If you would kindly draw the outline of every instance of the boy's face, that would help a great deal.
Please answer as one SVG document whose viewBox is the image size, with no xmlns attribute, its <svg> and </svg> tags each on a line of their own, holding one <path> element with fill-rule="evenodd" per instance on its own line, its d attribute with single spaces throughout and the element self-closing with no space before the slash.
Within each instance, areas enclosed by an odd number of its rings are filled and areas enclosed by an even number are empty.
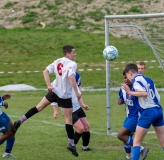
<svg viewBox="0 0 164 160">
<path fill-rule="evenodd" d="M 123 79 L 124 83 L 128 85 L 129 86 L 131 86 L 131 82 L 127 77 L 126 75 L 123 75 Z"/>
<path fill-rule="evenodd" d="M 142 74 L 143 76 L 144 74 L 144 73 L 146 70 L 145 65 L 138 65 L 140 64 L 137 65 L 138 69 L 138 73 Z"/>
<path fill-rule="evenodd" d="M 69 59 L 74 61 L 76 57 L 76 53 L 75 49 L 71 49 L 73 50 L 71 52 L 66 54 L 66 57 Z"/>
<path fill-rule="evenodd" d="M 126 74 L 127 79 L 131 82 L 134 76 L 132 72 L 130 71 L 129 70 Z"/>
</svg>

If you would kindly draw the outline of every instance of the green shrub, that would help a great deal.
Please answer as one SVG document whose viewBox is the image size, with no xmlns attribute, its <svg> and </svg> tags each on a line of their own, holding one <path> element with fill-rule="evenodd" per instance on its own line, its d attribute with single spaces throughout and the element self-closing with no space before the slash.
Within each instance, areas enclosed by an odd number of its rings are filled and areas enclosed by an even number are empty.
<svg viewBox="0 0 164 160">
<path fill-rule="evenodd" d="M 55 4 L 58 5 L 59 5 L 63 4 L 64 0 L 55 0 Z"/>
<path fill-rule="evenodd" d="M 18 3 L 19 2 L 9 2 L 5 4 L 4 7 L 6 9 L 7 9 L 14 6 L 14 5 Z"/>
<path fill-rule="evenodd" d="M 94 12 L 91 11 L 86 14 L 88 16 L 96 21 L 101 21 L 104 17 L 104 13 L 103 13 L 99 10 L 97 10 Z"/>
<path fill-rule="evenodd" d="M 137 7 L 139 6 L 132 6 L 129 10 L 130 12 L 141 13 L 141 10 Z"/>
<path fill-rule="evenodd" d="M 58 8 L 54 5 L 50 4 L 46 4 L 46 9 L 49 10 L 56 10 Z"/>
<path fill-rule="evenodd" d="M 23 17 L 22 22 L 24 24 L 34 21 L 35 18 L 37 18 L 38 14 L 37 12 L 30 12 L 28 13 Z"/>
</svg>

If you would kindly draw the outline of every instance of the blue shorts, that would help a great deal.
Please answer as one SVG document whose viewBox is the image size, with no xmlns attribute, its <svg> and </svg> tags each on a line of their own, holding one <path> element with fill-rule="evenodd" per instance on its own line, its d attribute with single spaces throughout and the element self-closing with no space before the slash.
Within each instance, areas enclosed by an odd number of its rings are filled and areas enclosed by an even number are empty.
<svg viewBox="0 0 164 160">
<path fill-rule="evenodd" d="M 138 117 L 130 117 L 132 118 L 126 117 L 124 121 L 123 127 L 127 129 L 132 132 L 135 132 L 138 121 Z"/>
<path fill-rule="evenodd" d="M 6 113 L 2 112 L 2 114 L 0 116 L 0 132 L 3 132 L 9 129 L 10 128 L 9 123 L 10 119 Z"/>
<path fill-rule="evenodd" d="M 148 129 L 149 129 L 152 124 L 155 127 L 162 126 L 164 125 L 163 112 L 161 108 L 154 107 L 154 108 L 143 109 L 145 110 L 142 112 L 137 125 L 143 128 Z"/>
</svg>

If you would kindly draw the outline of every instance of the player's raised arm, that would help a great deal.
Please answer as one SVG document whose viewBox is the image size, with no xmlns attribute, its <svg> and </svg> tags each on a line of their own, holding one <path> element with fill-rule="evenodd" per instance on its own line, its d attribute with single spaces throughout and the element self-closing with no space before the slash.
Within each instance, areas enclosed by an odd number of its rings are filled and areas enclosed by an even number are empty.
<svg viewBox="0 0 164 160">
<path fill-rule="evenodd" d="M 122 84 L 122 86 L 126 92 L 127 94 L 138 97 L 147 97 L 147 95 L 148 95 L 146 91 L 137 91 L 133 92 L 135 91 L 130 91 L 129 85 L 128 87 L 126 84 Z"/>
</svg>

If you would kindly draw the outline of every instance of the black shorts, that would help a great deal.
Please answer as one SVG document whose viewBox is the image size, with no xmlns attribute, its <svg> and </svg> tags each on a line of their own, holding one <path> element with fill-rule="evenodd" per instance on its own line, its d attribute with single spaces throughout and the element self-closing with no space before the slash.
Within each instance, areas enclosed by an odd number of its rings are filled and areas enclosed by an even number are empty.
<svg viewBox="0 0 164 160">
<path fill-rule="evenodd" d="M 82 108 L 80 107 L 78 110 L 72 113 L 72 123 L 75 124 L 78 120 L 80 118 L 86 117 L 86 115 Z"/>
<path fill-rule="evenodd" d="M 64 108 L 72 108 L 73 107 L 72 104 L 72 99 L 71 98 L 65 99 L 60 98 L 53 92 L 48 92 L 45 96 L 48 101 L 52 103 L 53 102 L 59 103 L 58 104 L 58 106 Z"/>
</svg>

